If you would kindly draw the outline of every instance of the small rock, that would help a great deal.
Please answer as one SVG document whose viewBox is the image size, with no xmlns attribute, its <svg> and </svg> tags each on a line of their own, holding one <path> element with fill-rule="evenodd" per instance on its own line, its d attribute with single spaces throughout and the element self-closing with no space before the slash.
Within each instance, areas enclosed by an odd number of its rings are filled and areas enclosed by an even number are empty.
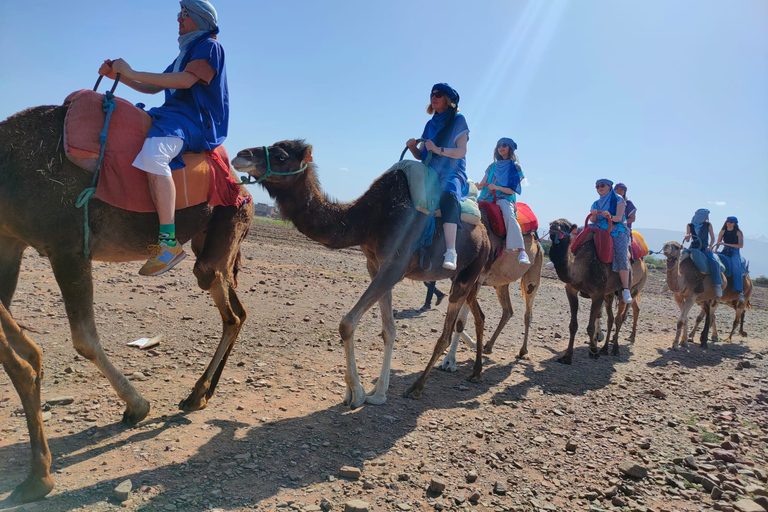
<svg viewBox="0 0 768 512">
<path fill-rule="evenodd" d="M 322 498 L 320 504 L 320 508 L 325 512 L 329 512 L 333 507 L 333 503 L 327 499 L 326 498 Z"/>
<path fill-rule="evenodd" d="M 667 395 L 666 394 L 665 392 L 657 388 L 651 391 L 651 394 L 655 397 L 661 399 L 665 399 Z"/>
<path fill-rule="evenodd" d="M 396 504 L 396 508 L 403 511 L 407 511 L 405 512 L 412 510 L 412 507 L 408 504 L 403 502 L 399 502 Z"/>
<path fill-rule="evenodd" d="M 446 482 L 441 479 L 433 478 L 430 483 L 428 491 L 435 494 L 442 494 L 446 487 Z"/>
<path fill-rule="evenodd" d="M 734 503 L 734 508 L 740 512 L 765 512 L 765 509 L 754 501 L 750 499 L 742 499 Z"/>
<path fill-rule="evenodd" d="M 641 479 L 647 477 L 647 470 L 646 468 L 628 460 L 621 463 L 619 467 L 620 472 L 624 474 L 633 478 Z"/>
<path fill-rule="evenodd" d="M 473 471 L 469 471 L 466 477 L 466 481 L 469 483 L 473 483 L 478 479 L 478 475 L 476 471 L 472 470 Z"/>
<path fill-rule="evenodd" d="M 42 414 L 42 418 L 43 422 L 45 422 L 49 421 L 52 417 L 52 413 L 49 411 L 44 411 Z"/>
<path fill-rule="evenodd" d="M 362 471 L 358 468 L 350 466 L 345 466 L 340 469 L 339 473 L 341 477 L 353 479 L 358 479 L 362 476 Z"/>
<path fill-rule="evenodd" d="M 472 503 L 477 503 L 480 499 L 481 495 L 479 491 L 475 491 L 468 497 L 468 501 Z"/>
<path fill-rule="evenodd" d="M 576 441 L 571 439 L 572 440 L 568 440 L 565 447 L 566 451 L 571 452 L 575 452 L 578 446 L 578 444 Z"/>
<path fill-rule="evenodd" d="M 368 512 L 370 506 L 367 502 L 360 500 L 351 500 L 346 502 L 344 506 L 344 512 Z"/>
<path fill-rule="evenodd" d="M 74 397 L 70 396 L 62 396 L 46 400 L 46 403 L 51 406 L 66 405 L 72 404 L 74 401 Z"/>
<path fill-rule="evenodd" d="M 130 493 L 132 489 L 132 483 L 130 479 L 122 482 L 113 490 L 113 496 L 117 501 L 122 502 L 128 499 Z"/>
<path fill-rule="evenodd" d="M 494 487 L 493 491 L 495 494 L 502 495 L 506 495 L 508 489 L 505 481 L 496 481 L 494 485 Z"/>
</svg>

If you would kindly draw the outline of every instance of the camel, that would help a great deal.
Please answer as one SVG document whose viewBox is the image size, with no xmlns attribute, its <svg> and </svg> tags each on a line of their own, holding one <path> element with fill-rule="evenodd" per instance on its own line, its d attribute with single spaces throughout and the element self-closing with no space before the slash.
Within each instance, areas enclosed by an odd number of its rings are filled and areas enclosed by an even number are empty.
<svg viewBox="0 0 768 512">
<path fill-rule="evenodd" d="M 752 307 L 750 301 L 753 286 L 751 278 L 746 273 L 743 277 L 743 286 L 744 302 L 738 299 L 739 292 L 733 290 L 732 280 L 729 280 L 727 284 L 723 289 L 723 296 L 718 300 L 718 304 L 724 304 L 734 310 L 735 314 L 731 330 L 728 337 L 723 340 L 718 335 L 716 318 L 713 314 L 711 320 L 712 335 L 710 340 L 715 341 L 724 341 L 731 342 L 734 333 L 738 326 L 740 336 L 746 337 L 747 333 L 744 330 L 744 321 L 746 310 Z M 705 317 L 705 311 L 703 307 L 695 320 L 693 328 L 687 338 L 688 341 L 692 342 L 699 325 Z"/>
<path fill-rule="evenodd" d="M 531 264 L 526 266 L 517 262 L 517 254 L 504 254 L 493 262 L 490 272 L 482 284 L 494 287 L 500 304 L 502 308 L 502 316 L 499 323 L 490 339 L 483 348 L 484 354 L 491 354 L 496 340 L 508 321 L 514 315 L 508 285 L 519 280 L 523 298 L 526 305 L 524 320 L 524 340 L 523 345 L 516 357 L 520 359 L 528 359 L 528 340 L 534 300 L 541 280 L 541 270 L 543 266 L 543 250 L 534 233 L 529 233 L 524 236 L 525 247 Z M 464 340 L 471 349 L 476 349 L 476 345 L 463 330 L 455 333 L 447 355 L 440 364 L 439 368 L 452 372 L 457 370 L 456 353 L 460 338 Z M 492 245 L 492 252 L 503 250 L 504 240 L 493 233 L 486 224 L 487 231 Z M 463 307 L 459 317 L 459 325 L 465 324 L 469 311 L 469 307 Z"/>
<path fill-rule="evenodd" d="M 119 370 L 113 366 L 102 348 L 94 319 L 93 300 L 92 260 L 115 262 L 142 260 L 147 258 L 147 246 L 157 241 L 158 219 L 156 213 L 136 213 L 112 207 L 96 199 L 90 201 L 89 244 L 90 256 L 85 256 L 83 211 L 74 206 L 79 194 L 90 185 L 92 174 L 72 164 L 65 156 L 61 139 L 66 106 L 40 106 L 23 111 L 0 123 L 0 302 L 9 309 L 18 281 L 23 252 L 29 246 L 48 259 L 62 294 L 76 351 L 96 365 L 127 405 L 122 420 L 129 425 L 134 425 L 148 416 L 150 405 Z M 190 242 L 197 259 L 193 269 L 199 286 L 210 293 L 222 318 L 222 335 L 217 349 L 210 363 L 187 398 L 181 401 L 180 408 L 186 412 L 205 408 L 212 395 L 247 315 L 235 291 L 240 263 L 240 245 L 247 235 L 253 215 L 253 203 L 240 207 L 213 207 L 203 204 L 177 211 L 176 234 L 180 243 Z"/>
<path fill-rule="evenodd" d="M 675 339 L 671 348 L 677 351 L 679 343 L 684 347 L 687 340 L 686 331 L 688 313 L 695 303 L 702 307 L 702 313 L 705 319 L 700 340 L 701 347 L 706 349 L 708 345 L 708 335 L 713 316 L 714 310 L 718 302 L 714 284 L 710 276 L 702 274 L 695 265 L 692 259 L 688 258 L 681 262 L 683 246 L 674 240 L 663 245 L 662 252 L 666 256 L 667 274 L 666 284 L 673 293 L 675 301 L 680 309 L 680 314 L 677 322 Z M 728 280 L 722 275 L 724 289 L 729 286 Z"/>
<path fill-rule="evenodd" d="M 590 349 L 589 356 L 596 359 L 601 354 L 607 354 L 611 331 L 614 321 L 612 307 L 606 307 L 607 317 L 607 332 L 605 338 L 605 343 L 598 354 L 596 343 L 596 330 L 595 325 L 604 303 L 612 303 L 614 294 L 621 289 L 621 282 L 618 273 L 612 271 L 611 264 L 602 263 L 598 260 L 593 239 L 588 239 L 577 250 L 575 254 L 570 251 L 571 233 L 576 225 L 565 219 L 559 219 L 550 223 L 549 235 L 552 242 L 549 253 L 559 279 L 565 283 L 566 294 L 570 305 L 571 317 L 569 326 L 570 334 L 569 344 L 565 353 L 557 361 L 561 363 L 572 364 L 574 340 L 578 325 L 578 295 L 587 296 L 592 300 L 589 320 L 587 328 Z M 630 288 L 631 296 L 635 299 L 640 292 L 647 278 L 647 267 L 640 258 L 631 263 L 631 277 Z M 613 337 L 613 349 L 611 354 L 615 356 L 619 354 L 618 338 L 620 329 L 625 316 L 626 304 L 620 301 L 618 311 L 615 317 L 615 333 Z"/>
<path fill-rule="evenodd" d="M 0 301 L 0 361 L 8 374 L 21 400 L 27 423 L 32 453 L 31 470 L 27 478 L 15 488 L 10 497 L 10 501 L 25 503 L 43 498 L 54 488 L 54 481 L 50 473 L 51 455 L 44 432 L 41 404 L 42 350 L 24 334 Z"/>
<path fill-rule="evenodd" d="M 356 304 L 342 319 L 339 328 L 346 356 L 346 394 L 343 403 L 353 409 L 365 404 L 384 405 L 389 384 L 390 365 L 396 331 L 392 309 L 392 288 L 405 277 L 420 281 L 433 281 L 450 278 L 452 283 L 444 326 L 427 367 L 419 378 L 405 391 L 405 396 L 415 399 L 421 398 L 426 379 L 438 358 L 448 346 L 461 307 L 468 302 L 474 313 L 478 344 L 475 364 L 469 380 L 481 380 L 483 320 L 475 299 L 479 286 L 478 280 L 490 267 L 490 242 L 482 222 L 474 226 L 464 222 L 458 231 L 457 248 L 459 258 L 457 270 L 442 269 L 442 257 L 445 247 L 441 222 L 437 223 L 432 244 L 427 247 L 422 265 L 416 248 L 430 217 L 417 211 L 412 203 L 404 172 L 393 169 L 381 175 L 362 196 L 350 203 L 339 203 L 328 199 L 322 192 L 312 158 L 312 146 L 302 140 L 280 141 L 271 146 L 241 150 L 232 162 L 236 170 L 259 179 L 281 211 L 303 234 L 327 247 L 336 249 L 359 245 L 365 256 L 371 283 Z M 354 333 L 361 316 L 377 302 L 380 308 L 384 346 L 383 364 L 374 388 L 367 395 L 360 383 L 354 352 Z"/>
</svg>

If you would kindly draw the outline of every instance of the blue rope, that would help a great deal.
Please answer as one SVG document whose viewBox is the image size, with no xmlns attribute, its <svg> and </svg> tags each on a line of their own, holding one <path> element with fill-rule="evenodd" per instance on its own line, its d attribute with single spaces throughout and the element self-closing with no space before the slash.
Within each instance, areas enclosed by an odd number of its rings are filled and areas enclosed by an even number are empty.
<svg viewBox="0 0 768 512">
<path fill-rule="evenodd" d="M 81 192 L 76 202 L 76 208 L 84 208 L 84 253 L 86 257 L 90 257 L 89 240 L 90 231 L 89 226 L 89 200 L 96 192 L 96 188 L 100 171 L 104 156 L 107 139 L 107 133 L 110 120 L 112 113 L 116 107 L 116 103 L 114 99 L 114 95 L 112 91 L 108 91 L 104 95 L 102 110 L 106 113 L 104 125 L 99 137 L 101 146 L 100 153 L 92 180 L 90 186 Z"/>
</svg>

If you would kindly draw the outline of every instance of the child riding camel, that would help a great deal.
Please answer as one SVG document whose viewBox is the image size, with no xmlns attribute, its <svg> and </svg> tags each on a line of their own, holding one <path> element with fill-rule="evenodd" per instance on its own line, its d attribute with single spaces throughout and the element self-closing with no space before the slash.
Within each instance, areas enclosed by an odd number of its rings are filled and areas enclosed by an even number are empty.
<svg viewBox="0 0 768 512">
<path fill-rule="evenodd" d="M 591 225 L 599 229 L 607 230 L 610 224 L 608 220 L 612 220 L 611 235 L 613 242 L 613 255 L 612 270 L 619 273 L 622 285 L 622 301 L 627 304 L 633 301 L 629 288 L 629 275 L 628 256 L 629 234 L 626 224 L 625 213 L 626 203 L 624 199 L 613 190 L 613 181 L 606 179 L 598 179 L 595 186 L 600 196 L 592 205 L 590 219 Z"/>
</svg>

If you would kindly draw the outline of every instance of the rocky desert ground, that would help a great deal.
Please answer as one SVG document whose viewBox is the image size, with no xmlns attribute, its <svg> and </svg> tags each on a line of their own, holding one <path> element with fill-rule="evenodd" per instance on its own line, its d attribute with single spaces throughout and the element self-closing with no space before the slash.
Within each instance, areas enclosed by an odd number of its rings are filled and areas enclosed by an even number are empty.
<svg viewBox="0 0 768 512">
<path fill-rule="evenodd" d="M 363 256 L 357 249 L 331 251 L 307 239 L 288 225 L 255 222 L 244 252 L 239 294 L 250 315 L 208 409 L 184 415 L 177 408 L 209 361 L 219 339 L 221 321 L 210 297 L 196 286 L 190 257 L 175 270 L 156 278 L 138 277 L 139 264 L 95 264 L 97 322 L 107 354 L 153 404 L 149 417 L 132 429 L 120 424 L 123 405 L 104 377 L 73 350 L 61 298 L 47 261 L 28 251 L 12 310 L 44 352 L 43 398 L 56 487 L 43 501 L 20 506 L 0 501 L 0 511 L 220 511 L 339 512 L 432 510 L 481 511 L 768 511 L 768 289 L 756 288 L 746 320 L 747 337 L 671 351 L 677 310 L 670 293 L 661 292 L 665 274 L 653 270 L 642 297 L 637 340 L 630 345 L 624 328 L 619 357 L 588 358 L 586 340 L 587 303 L 583 300 L 573 365 L 564 366 L 555 361 L 567 345 L 569 315 L 563 284 L 546 268 L 535 304 L 528 361 L 515 358 L 523 339 L 521 292 L 513 285 L 514 316 L 486 360 L 483 383 L 466 382 L 474 355 L 465 345 L 458 350 L 458 372 L 433 371 L 420 401 L 401 397 L 426 365 L 442 324 L 446 303 L 421 313 L 426 288 L 421 283 L 403 282 L 393 290 L 398 330 L 387 404 L 350 410 L 343 405 L 345 364 L 337 324 L 368 285 Z M 7 376 L 0 372 L 0 499 L 6 498 L 29 470 L 28 434 L 20 402 Z M 379 372 L 382 356 L 379 311 L 374 307 L 363 319 L 356 335 L 356 355 L 363 381 L 369 389 Z M 501 316 L 494 291 L 485 287 L 481 294 L 488 338 Z M 162 343 L 146 351 L 125 345 L 131 340 L 162 335 Z M 723 305 L 716 312 L 721 333 L 729 331 L 734 312 Z"/>
</svg>

